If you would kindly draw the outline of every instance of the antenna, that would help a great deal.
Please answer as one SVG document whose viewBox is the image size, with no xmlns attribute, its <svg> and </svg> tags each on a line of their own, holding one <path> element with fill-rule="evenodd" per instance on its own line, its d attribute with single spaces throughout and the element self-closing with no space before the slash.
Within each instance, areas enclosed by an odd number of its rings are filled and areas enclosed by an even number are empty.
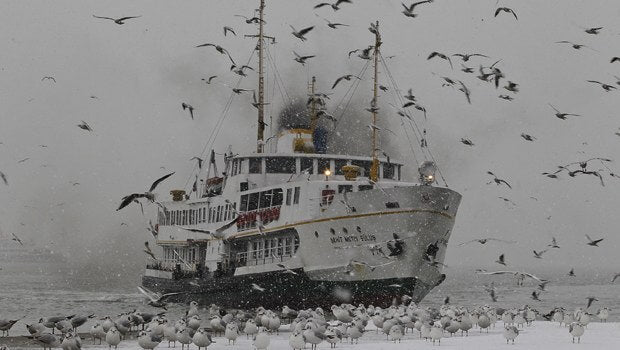
<svg viewBox="0 0 620 350">
<path fill-rule="evenodd" d="M 370 172 L 370 180 L 377 183 L 379 172 L 379 163 L 377 157 L 377 129 L 375 128 L 377 120 L 378 90 L 378 66 L 379 48 L 381 44 L 381 39 L 379 31 L 379 22 L 376 20 L 375 31 L 374 60 L 374 70 L 373 93 L 373 99 L 371 104 L 372 114 L 372 125 L 373 123 L 372 132 L 372 162 Z"/>
</svg>

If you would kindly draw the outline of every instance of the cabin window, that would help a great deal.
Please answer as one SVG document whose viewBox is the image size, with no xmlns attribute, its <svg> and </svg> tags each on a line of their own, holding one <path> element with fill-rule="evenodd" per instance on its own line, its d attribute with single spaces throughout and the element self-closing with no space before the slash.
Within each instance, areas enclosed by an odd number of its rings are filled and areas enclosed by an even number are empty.
<svg viewBox="0 0 620 350">
<path fill-rule="evenodd" d="M 373 189 L 373 185 L 359 185 L 358 190 L 361 191 L 371 190 Z"/>
<path fill-rule="evenodd" d="M 353 165 L 359 166 L 362 170 L 363 168 L 363 172 L 362 176 L 366 176 L 367 178 L 370 174 L 370 171 L 372 163 L 371 161 L 364 161 L 358 160 L 354 160 L 350 163 Z"/>
<path fill-rule="evenodd" d="M 322 174 L 325 173 L 325 170 L 330 169 L 331 171 L 330 161 L 329 159 L 325 159 L 319 158 L 318 161 L 318 173 Z"/>
<path fill-rule="evenodd" d="M 295 158 L 289 157 L 269 157 L 265 158 L 266 162 L 266 173 L 281 173 L 292 174 L 296 173 L 296 165 Z"/>
<path fill-rule="evenodd" d="M 212 222 L 212 208 L 208 208 L 208 215 L 207 222 L 210 223 Z"/>
<path fill-rule="evenodd" d="M 301 158 L 300 161 L 300 172 L 303 173 L 309 174 L 313 174 L 313 167 L 314 159 L 312 158 Z"/>
<path fill-rule="evenodd" d="M 241 197 L 239 211 L 242 212 L 246 212 L 248 209 L 248 199 L 249 195 L 245 194 L 247 195 L 242 195 Z"/>
<path fill-rule="evenodd" d="M 216 222 L 220 222 L 221 220 L 222 208 L 221 206 L 217 206 Z"/>
<path fill-rule="evenodd" d="M 348 192 L 352 192 L 353 190 L 353 185 L 339 185 L 338 188 L 338 193 Z"/>
<path fill-rule="evenodd" d="M 262 173 L 262 158 L 249 158 L 249 173 L 252 174 L 258 174 Z"/>
<path fill-rule="evenodd" d="M 292 191 L 291 187 L 286 190 L 286 204 L 287 206 L 291 205 Z"/>
<path fill-rule="evenodd" d="M 268 191 L 260 192 L 259 207 L 260 208 L 267 208 L 271 206 L 272 192 L 271 190 Z"/>
<path fill-rule="evenodd" d="M 183 212 L 182 224 L 185 225 L 187 225 L 188 219 L 188 211 L 186 210 L 181 211 Z"/>
<path fill-rule="evenodd" d="M 233 160 L 232 165 L 231 176 L 233 176 L 237 174 L 238 170 L 238 160 Z"/>
<path fill-rule="evenodd" d="M 384 163 L 383 166 L 383 178 L 388 179 L 393 179 L 394 177 L 394 164 L 386 163 Z"/>
<path fill-rule="evenodd" d="M 239 183 L 239 191 L 242 192 L 246 191 L 250 188 L 249 187 L 248 181 L 244 181 Z"/>
<path fill-rule="evenodd" d="M 346 166 L 347 164 L 347 160 L 337 159 L 339 160 L 335 160 L 335 174 L 338 175 L 344 175 L 344 173 L 342 167 Z"/>
<path fill-rule="evenodd" d="M 236 202 L 232 204 L 233 213 L 232 214 L 232 218 L 235 218 L 236 216 Z"/>
<path fill-rule="evenodd" d="M 206 222 L 206 209 L 208 208 L 204 207 L 202 209 L 202 221 L 203 223 Z"/>
<path fill-rule="evenodd" d="M 293 200 L 293 204 L 297 204 L 299 203 L 300 193 L 300 187 L 295 187 Z"/>
<path fill-rule="evenodd" d="M 248 211 L 252 211 L 258 209 L 259 201 L 259 194 L 260 193 L 257 192 L 249 194 Z"/>
<path fill-rule="evenodd" d="M 282 205 L 283 197 L 283 193 L 282 189 L 278 188 L 277 189 L 273 189 L 272 194 L 273 194 L 272 201 L 272 206 L 278 206 Z"/>
<path fill-rule="evenodd" d="M 176 223 L 175 211 L 172 211 L 171 214 L 170 219 L 171 217 L 170 224 L 171 225 L 175 225 Z"/>
<path fill-rule="evenodd" d="M 396 169 L 397 167 L 397 178 L 399 182 L 401 179 L 401 166 L 397 166 Z"/>
</svg>

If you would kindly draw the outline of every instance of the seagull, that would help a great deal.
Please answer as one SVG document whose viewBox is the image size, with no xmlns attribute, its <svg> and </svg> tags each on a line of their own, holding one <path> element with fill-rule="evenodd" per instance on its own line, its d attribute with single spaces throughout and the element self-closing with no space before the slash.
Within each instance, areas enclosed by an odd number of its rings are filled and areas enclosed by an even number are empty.
<svg viewBox="0 0 620 350">
<path fill-rule="evenodd" d="M 592 34 L 594 35 L 599 34 L 600 30 L 604 28 L 602 27 L 595 27 L 591 28 L 588 28 L 584 30 L 585 33 Z"/>
<path fill-rule="evenodd" d="M 472 73 L 474 72 L 474 68 L 468 67 L 462 64 L 461 63 L 462 69 L 460 70 L 466 73 Z"/>
<path fill-rule="evenodd" d="M 299 63 L 300 63 L 303 67 L 307 59 L 309 59 L 315 57 L 315 55 L 306 56 L 302 56 L 298 54 L 294 51 L 293 52 L 296 57 L 294 59 L 295 61 Z"/>
<path fill-rule="evenodd" d="M 614 283 L 615 280 L 619 278 L 620 278 L 620 273 L 616 273 L 612 278 L 611 283 Z"/>
<path fill-rule="evenodd" d="M 86 122 L 82 120 L 80 124 L 77 125 L 79 128 L 87 131 L 92 132 L 93 130 Z"/>
<path fill-rule="evenodd" d="M 138 286 L 137 289 L 149 299 L 148 305 L 159 308 L 164 308 L 162 309 L 167 310 L 165 301 L 164 300 L 170 296 L 182 294 L 182 292 L 177 292 L 162 294 L 154 292 L 146 288 L 147 287 Z"/>
<path fill-rule="evenodd" d="M 143 251 L 148 255 L 154 260 L 158 260 L 155 256 L 150 247 L 148 241 L 145 241 L 144 243 L 145 249 Z"/>
<path fill-rule="evenodd" d="M 236 35 L 236 34 L 234 30 L 232 30 L 234 29 L 228 26 L 224 26 L 223 28 L 224 34 L 225 37 L 227 34 L 227 32 L 231 32 L 235 37 Z"/>
<path fill-rule="evenodd" d="M 337 0 L 336 2 L 332 4 L 327 2 L 316 4 L 318 5 L 314 6 L 314 9 L 320 8 L 325 6 L 329 6 L 335 11 L 339 10 L 340 9 L 339 5 L 343 3 L 347 3 L 351 4 L 353 2 L 350 0 Z"/>
<path fill-rule="evenodd" d="M 430 3 L 434 1 L 432 0 L 428 0 L 424 1 L 416 2 L 407 7 L 404 3 L 401 3 L 404 8 L 405 9 L 401 12 L 407 17 L 415 18 L 418 15 L 414 13 L 413 12 L 415 7 L 418 5 L 425 3 Z"/>
<path fill-rule="evenodd" d="M 574 268 L 571 268 L 571 269 L 567 275 L 571 277 L 575 277 Z"/>
<path fill-rule="evenodd" d="M 149 221 L 149 227 L 147 229 L 153 236 L 156 240 L 158 237 L 158 232 L 153 225 L 150 219 Z"/>
<path fill-rule="evenodd" d="M 506 86 L 504 86 L 504 89 L 515 93 L 519 92 L 518 85 L 518 84 L 511 81 L 508 81 Z"/>
<path fill-rule="evenodd" d="M 493 302 L 497 302 L 496 290 L 493 282 L 492 281 L 491 286 L 485 286 L 485 291 L 487 291 Z"/>
<path fill-rule="evenodd" d="M 518 18 L 515 12 L 511 9 L 507 7 L 500 7 L 496 9 L 494 17 L 497 17 L 500 12 L 512 13 L 516 20 L 518 20 Z"/>
<path fill-rule="evenodd" d="M 435 57 L 438 57 L 448 61 L 450 64 L 451 68 L 453 68 L 452 62 L 451 62 L 450 58 L 446 55 L 445 54 L 434 51 L 427 57 L 427 60 L 429 60 Z"/>
<path fill-rule="evenodd" d="M 468 146 L 472 146 L 476 145 L 469 139 L 463 138 L 462 137 L 460 142 Z"/>
<path fill-rule="evenodd" d="M 361 78 L 354 75 L 348 74 L 346 75 L 344 75 L 336 79 L 336 80 L 332 86 L 331 90 L 332 89 L 333 89 L 338 85 L 340 81 L 344 80 L 349 81 L 353 78 L 355 78 L 359 80 L 361 80 Z"/>
<path fill-rule="evenodd" d="M 516 202 L 515 204 L 512 200 L 508 199 L 510 198 L 502 197 L 501 196 L 497 198 L 501 199 L 504 200 L 504 201 L 509 203 L 515 206 L 516 206 Z"/>
<path fill-rule="evenodd" d="M 11 233 L 12 237 L 11 240 L 12 240 L 18 243 L 22 246 L 24 246 L 24 244 L 22 240 L 14 233 Z"/>
<path fill-rule="evenodd" d="M 416 98 L 413 94 L 412 91 L 411 87 L 408 91 L 407 95 L 402 96 L 409 101 L 416 102 Z"/>
<path fill-rule="evenodd" d="M 50 80 L 54 82 L 55 84 L 56 82 L 56 81 L 54 77 L 52 76 L 44 76 L 41 80 L 41 81 L 46 80 Z"/>
<path fill-rule="evenodd" d="M 612 57 L 610 63 L 619 62 L 620 62 L 620 57 Z"/>
<path fill-rule="evenodd" d="M 502 253 L 495 262 L 502 265 L 506 266 L 505 259 L 505 255 Z"/>
<path fill-rule="evenodd" d="M 534 291 L 533 291 L 531 295 L 531 299 L 532 299 L 536 301 L 540 301 L 539 296 L 540 292 Z"/>
<path fill-rule="evenodd" d="M 176 172 L 172 172 L 160 178 L 153 182 L 150 188 L 147 192 L 143 193 L 134 193 L 130 195 L 123 197 L 121 203 L 116 210 L 117 211 L 122 209 L 131 203 L 136 199 L 141 198 L 146 198 L 154 202 L 155 195 L 152 192 L 158 185 Z"/>
<path fill-rule="evenodd" d="M 207 84 L 211 84 L 211 82 L 215 77 L 216 79 L 217 75 L 212 75 L 214 76 L 211 76 L 207 79 L 202 78 L 201 80 L 205 81 Z"/>
<path fill-rule="evenodd" d="M 289 25 L 293 30 L 292 34 L 296 37 L 300 39 L 301 41 L 305 41 L 306 39 L 304 35 L 305 35 L 311 31 L 314 27 L 315 26 L 308 27 L 297 31 L 293 26 Z"/>
<path fill-rule="evenodd" d="M 193 110 L 194 112 L 194 107 L 187 103 L 183 102 L 182 105 L 181 104 L 183 110 L 184 110 L 188 109 L 192 120 L 194 119 Z"/>
<path fill-rule="evenodd" d="M 246 77 L 247 75 L 244 70 L 245 69 L 255 70 L 253 68 L 247 65 L 244 65 L 239 68 L 234 64 L 232 65 L 231 66 L 230 71 L 232 71 L 236 74 L 241 76 Z"/>
<path fill-rule="evenodd" d="M 534 250 L 533 249 L 534 257 L 538 259 L 542 259 L 543 257 L 543 255 L 546 251 L 547 253 L 547 250 L 543 250 L 538 252 Z"/>
<path fill-rule="evenodd" d="M 233 16 L 240 17 L 241 17 L 245 19 L 246 24 L 250 24 L 254 23 L 256 24 L 260 22 L 261 20 L 257 17 L 253 17 L 249 18 L 245 16 L 241 15 L 235 15 Z M 263 22 L 264 24 L 264 21 Z"/>
<path fill-rule="evenodd" d="M 610 92 L 612 88 L 613 89 L 617 89 L 615 86 L 607 84 L 597 81 L 591 80 L 587 80 L 587 82 L 595 83 L 600 85 L 606 92 Z"/>
<path fill-rule="evenodd" d="M 594 301 L 600 301 L 595 297 L 591 296 L 586 298 L 588 302 L 586 308 L 587 309 L 592 305 Z"/>
<path fill-rule="evenodd" d="M 460 246 L 472 243 L 477 242 L 483 245 L 490 241 L 495 241 L 507 243 L 511 244 L 518 243 L 515 241 L 511 241 L 494 238 L 478 238 L 480 239 L 475 239 L 458 244 L 458 246 Z"/>
<path fill-rule="evenodd" d="M 476 56 L 478 56 L 488 58 L 488 56 L 481 54 L 476 53 L 472 54 L 460 54 L 456 53 L 458 54 L 454 54 L 451 56 L 457 56 L 461 57 L 462 61 L 465 62 L 469 61 L 470 58 Z M 471 71 L 467 71 L 467 73 L 469 73 L 473 72 L 473 70 Z"/>
<path fill-rule="evenodd" d="M 536 138 L 528 134 L 523 133 L 522 132 L 520 136 L 527 141 L 532 141 L 536 140 Z"/>
<path fill-rule="evenodd" d="M 204 161 L 203 159 L 196 156 L 193 157 L 189 159 L 191 160 L 189 161 L 193 160 L 197 160 L 198 164 L 198 168 L 201 169 L 202 169 L 202 165 Z"/>
<path fill-rule="evenodd" d="M 557 242 L 556 238 L 554 237 L 552 237 L 552 241 L 551 244 L 548 245 L 548 247 L 555 248 L 559 249 L 560 247 Z"/>
<path fill-rule="evenodd" d="M 22 159 L 17 162 L 18 163 L 23 163 L 30 159 L 29 157 Z"/>
<path fill-rule="evenodd" d="M 229 222 L 218 228 L 214 231 L 207 230 L 205 229 L 193 228 L 178 226 L 179 228 L 192 232 L 207 234 L 211 235 L 215 238 L 224 238 L 225 236 L 225 231 L 229 228 L 233 226 L 239 220 L 239 216 L 237 214 L 237 217 Z"/>
<path fill-rule="evenodd" d="M 542 283 L 542 282 L 546 281 L 534 275 L 526 272 L 516 271 L 496 271 L 492 272 L 480 271 L 476 271 L 477 274 L 488 275 L 500 275 L 507 274 L 516 276 L 520 278 L 524 278 L 527 277 Z"/>
<path fill-rule="evenodd" d="M 461 86 L 461 88 L 459 88 L 459 91 L 461 91 L 464 93 L 469 104 L 471 104 L 470 91 L 464 84 L 463 82 L 459 80 L 459 82 Z"/>
<path fill-rule="evenodd" d="M 487 171 L 487 175 L 488 174 L 494 177 L 494 179 L 490 182 L 486 184 L 489 184 L 493 182 L 494 182 L 498 185 L 500 185 L 503 183 L 509 187 L 511 189 L 512 189 L 511 185 L 506 181 L 502 179 L 499 179 L 495 174 L 490 171 Z"/>
<path fill-rule="evenodd" d="M 598 247 L 598 243 L 600 243 L 603 239 L 603 238 L 595 240 L 591 239 L 591 238 L 588 234 L 585 235 L 589 242 L 587 243 L 588 245 Z"/>
<path fill-rule="evenodd" d="M 248 89 L 236 88 L 232 88 L 232 91 L 236 94 L 241 94 L 242 92 L 246 92 L 255 91 L 252 89 Z"/>
<path fill-rule="evenodd" d="M 8 181 L 7 177 L 4 173 L 0 171 L 0 178 L 4 183 L 4 184 L 8 186 Z"/>
<path fill-rule="evenodd" d="M 578 50 L 582 48 L 583 47 L 589 48 L 588 46 L 581 44 L 576 44 L 569 41 L 564 40 L 562 41 L 555 42 L 557 43 L 568 44 L 572 46 L 572 48 Z"/>
<path fill-rule="evenodd" d="M 116 19 L 109 17 L 97 16 L 93 14 L 93 17 L 96 18 L 112 20 L 115 23 L 119 25 L 121 25 L 126 24 L 123 22 L 129 19 L 132 19 L 142 17 L 140 16 L 129 16 Z"/>
<path fill-rule="evenodd" d="M 330 22 L 330 21 L 324 18 L 323 19 L 327 22 L 327 26 L 333 29 L 337 29 L 337 26 L 348 26 L 350 25 L 339 23 Z"/>
<path fill-rule="evenodd" d="M 228 57 L 234 66 L 235 64 L 235 63 L 228 51 L 224 48 L 219 45 L 214 44 L 210 43 L 204 43 L 206 44 L 197 45 L 196 48 L 206 47 L 213 46 L 220 54 L 224 54 L 228 56 Z"/>
<path fill-rule="evenodd" d="M 266 289 L 262 287 L 255 283 L 252 283 L 251 285 L 252 289 L 260 292 L 264 292 L 265 290 Z"/>
<path fill-rule="evenodd" d="M 550 103 L 549 105 L 556 111 L 555 116 L 560 119 L 565 120 L 567 116 L 579 116 L 581 115 L 569 113 L 562 113 L 552 105 Z"/>
</svg>

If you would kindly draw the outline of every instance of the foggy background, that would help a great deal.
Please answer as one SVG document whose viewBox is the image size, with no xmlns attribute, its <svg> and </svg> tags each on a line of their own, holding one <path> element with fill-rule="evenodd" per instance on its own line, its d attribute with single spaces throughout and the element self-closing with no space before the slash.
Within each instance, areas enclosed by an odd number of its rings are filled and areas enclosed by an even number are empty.
<svg viewBox="0 0 620 350">
<path fill-rule="evenodd" d="M 380 20 L 383 57 L 396 55 L 387 62 L 403 94 L 410 88 L 428 112 L 428 120 L 416 112 L 416 121 L 428 132 L 428 144 L 451 188 L 463 195 L 446 260 L 448 274 L 461 268 L 496 268 L 495 259 L 503 251 L 510 269 L 600 271 L 618 270 L 620 179 L 606 176 L 604 188 L 594 176 L 582 176 L 552 180 L 539 174 L 560 165 L 595 157 L 617 158 L 620 153 L 619 121 L 620 91 L 606 92 L 586 79 L 614 83 L 620 75 L 620 63 L 609 64 L 610 57 L 620 55 L 619 1 L 500 1 L 518 14 L 518 22 L 509 13 L 493 17 L 496 1 L 439 1 L 417 7 L 418 18 L 405 18 L 400 1 L 355 0 L 335 12 L 328 7 L 312 10 L 317 1 L 267 0 L 266 33 L 276 37 L 277 43 L 269 48 L 290 97 L 304 100 L 310 76 L 317 75 L 319 92 L 334 93 L 326 106 L 330 112 L 348 88 L 349 81 L 329 90 L 337 76 L 358 73 L 366 62 L 346 52 L 373 44 L 374 36 L 366 29 L 371 21 Z M 116 213 L 122 195 L 145 191 L 154 179 L 174 170 L 176 174 L 157 188 L 158 200 L 168 199 L 170 189 L 192 188 L 194 163 L 188 159 L 201 154 L 231 92 L 221 84 L 206 85 L 201 79 L 217 74 L 215 81 L 234 86 L 238 76 L 229 71 L 229 59 L 210 48 L 194 48 L 206 42 L 220 44 L 229 51 L 238 64 L 246 64 L 256 40 L 242 37 L 257 31 L 234 14 L 251 17 L 259 1 L 202 1 L 4 1 L 0 2 L 0 169 L 7 176 L 9 187 L 0 182 L 0 245 L 16 244 L 6 236 L 14 232 L 29 245 L 48 248 L 67 256 L 73 274 L 91 277 L 94 270 L 107 279 L 137 277 L 145 265 L 142 243 L 151 238 L 146 229 L 149 218 L 155 220 L 155 205 L 147 206 L 144 218 L 135 204 Z M 215 151 L 252 152 L 256 149 L 256 111 L 251 105 L 251 94 L 237 95 L 215 143 Z M 466 65 L 475 69 L 497 62 L 507 79 L 519 84 L 520 91 L 510 103 L 496 96 L 507 93 L 460 71 L 460 59 L 453 57 L 454 70 L 441 59 L 425 60 L 432 51 L 455 53 L 483 53 L 491 58 L 474 57 Z M 330 136 L 333 144 L 356 138 L 366 144 L 370 114 L 364 111 L 372 97 L 370 79 L 360 85 L 350 114 Z M 383 132 L 382 142 L 393 158 L 408 163 L 407 177 L 416 179 L 416 166 L 396 112 L 385 104 L 392 99 L 385 92 L 378 118 L 400 137 Z M 278 116 L 284 102 L 272 85 L 273 75 L 269 68 L 266 115 Z M 471 106 L 459 90 L 442 86 L 441 75 L 461 80 L 471 89 Z M 519 241 L 513 245 L 491 243 L 456 247 L 459 242 L 486 236 Z M 542 260 L 533 258 L 532 249 L 544 250 L 554 235 L 562 249 L 547 252 Z M 315 24 L 304 43 L 291 35 L 289 24 L 299 29 Z M 489 169 L 514 187 L 487 185 Z M 116 17 L 142 15 L 121 25 L 91 15 Z M 548 103 L 567 113 L 582 114 L 564 121 L 557 119 Z M 256 74 L 250 71 L 239 87 L 253 89 L 256 85 Z M 317 55 L 302 66 L 293 61 L 293 50 L 302 55 Z M 605 239 L 599 248 L 587 246 L 584 234 Z M 332 30 L 315 13 L 330 20 L 351 25 Z M 578 51 L 555 41 L 567 40 L 589 46 Z M 183 101 L 195 106 L 195 121 L 180 107 Z M 585 34 L 583 28 L 604 26 L 599 35 Z M 222 26 L 232 26 L 238 35 L 223 37 Z M 83 131 L 76 126 L 83 119 L 95 132 Z M 535 142 L 526 142 L 519 135 L 523 132 L 537 137 Z M 370 150 L 351 145 L 357 154 L 369 154 Z M 460 138 L 472 139 L 474 147 L 462 145 Z M 516 207 L 497 197 L 511 198 Z M 609 167 L 620 173 L 616 160 Z M 52 75 L 57 83 L 40 79 Z M 256 54 L 250 65 L 256 69 Z"/>
</svg>

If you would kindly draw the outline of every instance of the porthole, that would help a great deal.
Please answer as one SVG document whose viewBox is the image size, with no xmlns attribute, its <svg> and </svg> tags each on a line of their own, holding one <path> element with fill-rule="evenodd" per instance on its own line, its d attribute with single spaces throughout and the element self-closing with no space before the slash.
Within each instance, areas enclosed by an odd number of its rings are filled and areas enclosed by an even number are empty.
<svg viewBox="0 0 620 350">
<path fill-rule="evenodd" d="M 357 232 L 361 233 L 362 231 L 360 226 L 356 226 L 356 228 Z"/>
<path fill-rule="evenodd" d="M 335 235 L 335 230 L 332 228 L 330 228 L 330 233 L 333 235 Z"/>
<path fill-rule="evenodd" d="M 345 235 L 348 234 L 348 230 L 344 227 L 343 226 L 342 230 Z"/>
<path fill-rule="evenodd" d="M 314 233 L 315 237 L 317 237 L 318 239 L 319 235 L 318 231 L 315 231 Z"/>
</svg>

